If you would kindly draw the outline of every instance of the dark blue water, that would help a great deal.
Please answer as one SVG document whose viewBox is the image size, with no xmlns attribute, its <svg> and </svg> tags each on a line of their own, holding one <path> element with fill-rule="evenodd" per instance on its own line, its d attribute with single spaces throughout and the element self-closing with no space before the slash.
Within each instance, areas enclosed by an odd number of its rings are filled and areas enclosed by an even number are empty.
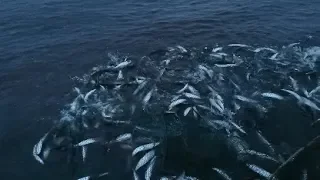
<svg viewBox="0 0 320 180">
<path fill-rule="evenodd" d="M 24 1 L 20 0 L 13 1 L 3 0 L 0 7 L 0 151 L 1 155 L 0 166 L 0 179 L 70 179 L 67 172 L 67 168 L 58 169 L 47 167 L 43 167 L 33 159 L 31 154 L 33 145 L 51 126 L 54 120 L 58 119 L 60 110 L 71 99 L 70 94 L 73 85 L 70 77 L 83 74 L 96 65 L 105 63 L 108 52 L 142 56 L 158 49 L 179 44 L 188 47 L 202 47 L 207 45 L 237 43 L 265 46 L 278 46 L 299 41 L 305 41 L 311 45 L 320 44 L 320 1 L 306 0 L 308 1 L 288 0 L 279 1 L 273 0 L 263 0 L 259 1 L 249 0 L 218 0 L 214 1 L 204 0 L 178 0 L 174 1 L 164 0 L 160 1 L 132 0 L 111 1 L 47 0 L 43 1 L 37 0 Z"/>
</svg>

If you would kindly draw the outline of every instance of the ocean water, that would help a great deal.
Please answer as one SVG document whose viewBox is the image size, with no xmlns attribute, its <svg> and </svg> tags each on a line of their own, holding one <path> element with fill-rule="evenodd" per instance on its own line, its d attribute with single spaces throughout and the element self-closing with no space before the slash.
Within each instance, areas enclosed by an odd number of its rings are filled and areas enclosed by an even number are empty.
<svg viewBox="0 0 320 180">
<path fill-rule="evenodd" d="M 320 2 L 309 0 L 305 1 L 291 0 L 276 1 L 272 0 L 253 1 L 249 0 L 239 1 L 219 0 L 215 1 L 201 0 L 152 1 L 138 0 L 105 1 L 49 0 L 12 1 L 2 0 L 0 10 L 0 148 L 1 158 L 0 179 L 77 179 L 71 171 L 75 169 L 65 164 L 63 159 L 57 157 L 54 161 L 43 166 L 33 159 L 32 152 L 33 145 L 60 119 L 60 111 L 74 99 L 72 88 L 76 86 L 71 77 L 85 75 L 92 68 L 109 62 L 110 53 L 125 56 L 142 57 L 166 48 L 180 45 L 188 49 L 221 46 L 226 46 L 232 43 L 239 43 L 257 47 L 268 47 L 278 49 L 289 44 L 299 42 L 306 48 L 320 45 Z M 278 130 L 269 123 L 264 126 L 274 140 L 284 138 L 286 143 L 295 148 L 300 147 L 318 133 L 319 129 L 308 129 L 298 123 L 290 123 L 286 121 L 282 124 L 287 127 L 287 131 Z M 193 155 L 188 160 L 177 157 L 182 151 L 177 144 L 178 140 L 172 140 L 176 146 L 168 154 L 173 156 L 172 172 L 188 169 L 192 173 L 202 179 L 210 178 L 208 167 L 209 162 L 205 155 L 201 158 Z M 97 169 L 112 166 L 121 172 L 123 161 L 112 157 L 121 154 L 111 151 L 111 156 L 94 165 L 88 164 L 89 169 Z M 279 113 L 276 107 L 271 113 L 270 117 L 278 120 L 299 118 L 303 119 L 304 115 L 293 108 L 285 108 Z M 105 179 L 131 179 L 133 175 L 127 172 L 124 176 L 117 175 L 111 176 Z M 77 177 L 88 170 L 83 167 L 77 167 Z M 252 117 L 252 114 L 245 114 L 242 118 Z M 199 151 L 195 154 L 202 154 L 209 153 Z M 194 142 L 198 140 L 193 134 Z M 202 134 L 195 130 L 194 134 Z M 313 71 L 318 72 L 317 66 Z M 281 140 L 275 143 L 282 144 Z M 270 81 L 275 77 L 270 76 Z M 166 146 L 171 147 L 169 142 Z"/>
</svg>

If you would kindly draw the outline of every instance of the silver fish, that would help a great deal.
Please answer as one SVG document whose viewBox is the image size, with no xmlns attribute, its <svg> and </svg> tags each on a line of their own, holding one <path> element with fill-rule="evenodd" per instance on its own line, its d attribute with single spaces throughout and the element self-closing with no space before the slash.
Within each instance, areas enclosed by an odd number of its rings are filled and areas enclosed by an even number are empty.
<svg viewBox="0 0 320 180">
<path fill-rule="evenodd" d="M 278 55 L 278 53 L 273 54 L 269 59 L 272 60 L 276 60 L 276 59 Z"/>
<path fill-rule="evenodd" d="M 187 87 L 189 91 L 193 94 L 194 94 L 198 96 L 200 96 L 200 95 L 199 91 L 192 86 L 191 85 L 187 85 L 189 86 Z"/>
<path fill-rule="evenodd" d="M 209 98 L 209 103 L 210 101 L 211 106 L 215 107 L 218 111 L 219 109 L 220 114 L 221 113 L 224 111 L 224 108 L 219 105 L 218 105 L 217 101 L 213 100 L 215 99 Z"/>
<path fill-rule="evenodd" d="M 149 165 L 145 173 L 145 180 L 150 180 L 152 175 L 152 172 L 154 168 L 156 160 L 156 156 L 154 157 L 153 157 L 149 164 Z"/>
<path fill-rule="evenodd" d="M 270 154 L 275 155 L 275 151 L 271 144 L 260 132 L 256 131 L 257 134 L 259 139 L 260 139 L 261 142 L 265 144 L 268 148 Z"/>
<path fill-rule="evenodd" d="M 279 161 L 275 159 L 266 154 L 262 153 L 252 150 L 246 150 L 247 155 L 248 154 L 257 156 L 263 159 L 266 159 L 271 160 L 275 162 L 277 162 Z"/>
<path fill-rule="evenodd" d="M 99 138 L 90 138 L 85 140 L 84 140 L 75 145 L 76 146 L 83 146 L 94 143 L 99 142 L 98 139 Z"/>
<path fill-rule="evenodd" d="M 120 142 L 126 141 L 132 138 L 132 134 L 130 133 L 124 133 L 126 134 L 119 135 L 115 140 L 115 141 Z"/>
<path fill-rule="evenodd" d="M 248 98 L 247 98 L 243 96 L 239 95 L 235 95 L 235 98 L 241 101 L 247 102 L 250 103 L 256 103 L 258 102 L 252 99 Z"/>
<path fill-rule="evenodd" d="M 86 177 L 78 178 L 78 180 L 88 180 L 92 177 L 88 176 L 84 176 Z"/>
<path fill-rule="evenodd" d="M 225 121 L 221 120 L 212 120 L 214 121 L 210 121 L 221 126 L 227 129 L 231 129 L 231 127 L 229 123 Z"/>
<path fill-rule="evenodd" d="M 84 98 L 84 97 L 79 88 L 75 87 L 74 88 L 74 89 L 83 100 Z"/>
<path fill-rule="evenodd" d="M 184 93 L 185 96 L 189 98 L 196 99 L 201 99 L 201 97 L 191 93 Z"/>
<path fill-rule="evenodd" d="M 204 66 L 202 65 L 200 65 L 198 66 L 200 70 L 203 70 L 211 79 L 213 76 L 213 72 Z"/>
<path fill-rule="evenodd" d="M 157 142 L 155 143 L 150 143 L 143 145 L 140 146 L 134 149 L 133 153 L 132 151 L 132 156 L 133 156 L 142 151 L 146 151 L 151 149 L 159 145 L 161 143 Z"/>
<path fill-rule="evenodd" d="M 243 44 L 230 44 L 227 46 L 232 47 L 250 47 L 250 46 Z"/>
<path fill-rule="evenodd" d="M 177 92 L 178 94 L 183 92 L 188 88 L 188 84 L 185 84 L 185 86 Z"/>
<path fill-rule="evenodd" d="M 87 155 L 87 146 L 81 146 L 82 153 L 82 157 L 84 163 L 85 162 Z"/>
<path fill-rule="evenodd" d="M 269 179 L 272 177 L 272 174 L 265 170 L 253 164 L 246 164 L 248 168 L 255 172 L 261 176 L 266 178 Z"/>
<path fill-rule="evenodd" d="M 122 71 L 123 70 L 119 70 L 119 71 L 118 75 L 117 80 L 123 80 L 124 78 Z"/>
<path fill-rule="evenodd" d="M 152 150 L 150 151 L 143 156 L 138 162 L 136 166 L 135 171 L 136 171 L 147 163 L 154 157 L 155 157 L 155 150 Z"/>
<path fill-rule="evenodd" d="M 36 144 L 33 149 L 33 155 L 34 157 L 39 163 L 44 164 L 44 162 L 36 153 L 37 149 L 36 151 L 37 147 L 37 144 Z"/>
<path fill-rule="evenodd" d="M 117 69 L 121 69 L 126 67 L 131 64 L 131 61 L 125 61 L 120 63 L 114 68 Z"/>
<path fill-rule="evenodd" d="M 184 114 L 185 117 L 190 111 L 192 107 L 187 107 L 189 108 L 186 108 L 183 114 Z"/>
<path fill-rule="evenodd" d="M 143 104 L 146 105 L 147 105 L 149 101 L 151 98 L 153 91 L 153 89 L 151 89 L 146 95 L 143 100 Z"/>
<path fill-rule="evenodd" d="M 261 52 L 259 51 L 265 50 L 273 52 L 273 53 L 277 53 L 277 51 L 273 49 L 264 47 L 260 48 L 257 48 L 253 51 L 256 53 Z"/>
<path fill-rule="evenodd" d="M 213 64 L 217 67 L 223 68 L 228 67 L 234 67 L 239 65 L 237 64 Z"/>
<path fill-rule="evenodd" d="M 280 89 L 283 91 L 287 92 L 292 95 L 299 101 L 301 102 L 301 96 L 294 92 L 290 90 L 284 89 Z"/>
<path fill-rule="evenodd" d="M 85 95 L 84 100 L 86 103 L 88 100 L 89 96 L 90 96 L 97 90 L 95 89 L 94 89 L 90 91 Z"/>
<path fill-rule="evenodd" d="M 182 103 L 186 102 L 186 99 L 179 99 L 177 100 L 172 102 L 169 106 L 169 110 L 170 110 L 174 107 Z"/>
<path fill-rule="evenodd" d="M 175 46 L 183 53 L 186 53 L 187 51 L 185 48 L 179 45 Z"/>
<path fill-rule="evenodd" d="M 212 51 L 214 53 L 222 50 L 224 48 L 220 47 L 216 47 L 218 48 L 213 48 Z"/>
<path fill-rule="evenodd" d="M 264 93 L 260 94 L 264 97 L 267 97 L 275 99 L 281 100 L 285 99 L 283 97 L 279 95 L 274 93 L 271 93 L 267 92 L 269 93 Z"/>
<path fill-rule="evenodd" d="M 199 107 L 205 110 L 211 111 L 209 110 L 211 110 L 210 107 L 209 107 L 202 105 L 196 105 Z"/>
<path fill-rule="evenodd" d="M 233 122 L 234 121 L 229 120 L 229 124 L 230 123 L 237 129 L 241 132 L 245 134 L 247 134 L 240 126 Z"/>
<path fill-rule="evenodd" d="M 43 143 L 47 137 L 48 135 L 48 133 L 46 133 L 39 141 L 36 146 L 36 154 L 39 155 L 41 153 L 42 149 Z"/>
<path fill-rule="evenodd" d="M 320 111 L 320 108 L 314 103 L 310 100 L 304 97 L 301 97 L 301 103 L 302 103 L 306 105 L 315 110 Z"/>
<path fill-rule="evenodd" d="M 308 97 L 311 97 L 316 93 L 320 91 L 320 86 L 318 86 L 315 88 L 310 92 Z"/>
<path fill-rule="evenodd" d="M 143 89 L 146 85 L 148 81 L 146 80 L 144 81 L 140 84 L 139 85 L 133 93 L 133 95 L 137 95 L 139 91 Z"/>
<path fill-rule="evenodd" d="M 135 173 L 137 172 L 133 170 L 134 180 L 139 180 L 140 179 L 137 173 Z"/>
<path fill-rule="evenodd" d="M 100 177 L 110 174 L 108 173 L 110 172 L 103 172 L 105 173 L 101 173 L 97 176 Z"/>
<path fill-rule="evenodd" d="M 232 178 L 228 175 L 227 174 L 227 173 L 220 169 L 216 168 L 212 168 L 213 170 L 219 173 L 219 175 L 221 175 L 224 179 L 228 180 L 232 180 Z"/>
</svg>

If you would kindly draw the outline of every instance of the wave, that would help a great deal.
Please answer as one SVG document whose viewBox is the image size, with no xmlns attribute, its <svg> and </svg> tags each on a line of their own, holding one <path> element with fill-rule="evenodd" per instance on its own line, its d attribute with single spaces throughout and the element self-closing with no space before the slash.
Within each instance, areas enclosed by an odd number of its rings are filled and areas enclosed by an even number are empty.
<svg viewBox="0 0 320 180">
<path fill-rule="evenodd" d="M 211 177 L 230 179 L 254 178 L 260 176 L 267 178 L 290 156 L 297 147 L 290 146 L 291 140 L 284 136 L 271 135 L 273 131 L 280 132 L 292 127 L 292 137 L 307 135 L 314 138 L 319 124 L 316 120 L 319 114 L 320 90 L 318 73 L 320 52 L 320 47 L 304 47 L 297 42 L 281 48 L 259 47 L 242 44 L 188 49 L 179 45 L 155 51 L 141 58 L 111 54 L 106 64 L 94 68 L 82 77 L 75 77 L 74 100 L 62 110 L 60 120 L 56 121 L 52 128 L 34 147 L 33 156 L 42 164 L 49 163 L 61 153 L 69 157 L 70 164 L 88 162 L 87 150 L 95 146 L 101 146 L 105 152 L 118 148 L 127 150 L 127 162 L 123 170 L 130 173 L 133 178 L 176 179 L 210 179 L 202 173 L 207 173 Z M 286 117 L 285 113 L 292 112 L 309 117 L 301 123 L 301 119 L 283 119 L 277 122 L 273 120 L 278 109 L 283 110 L 279 116 Z M 314 176 L 317 166 L 299 165 L 295 179 L 308 172 L 308 177 Z M 97 173 L 89 172 L 85 177 L 97 178 L 111 175 L 113 171 L 105 170 L 109 173 Z M 181 161 L 180 153 L 184 154 L 185 165 L 178 170 L 169 170 L 178 166 L 175 161 Z M 146 154 L 142 156 L 131 154 L 132 151 Z M 284 172 L 279 177 L 289 177 Z M 142 172 L 139 167 L 146 167 Z M 306 139 L 299 142 L 305 143 Z M 113 156 L 115 163 L 117 158 Z M 138 163 L 139 168 L 135 169 Z"/>
</svg>

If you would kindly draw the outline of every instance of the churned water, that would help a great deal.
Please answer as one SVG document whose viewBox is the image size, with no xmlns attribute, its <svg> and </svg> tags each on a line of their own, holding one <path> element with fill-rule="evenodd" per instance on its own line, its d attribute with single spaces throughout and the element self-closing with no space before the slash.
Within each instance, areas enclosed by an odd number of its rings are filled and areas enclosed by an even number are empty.
<svg viewBox="0 0 320 180">
<path fill-rule="evenodd" d="M 306 107 L 297 102 L 294 96 L 280 89 L 295 90 L 292 79 L 297 80 L 299 90 L 294 91 L 301 95 L 311 98 L 310 91 L 319 85 L 320 27 L 320 1 L 282 0 L 241 1 L 219 0 L 214 1 L 202 0 L 151 1 L 141 0 L 102 1 L 54 0 L 7 1 L 3 0 L 0 7 L 0 146 L 1 159 L 0 179 L 75 179 L 108 171 L 109 175 L 99 179 L 132 179 L 133 175 L 130 166 L 134 167 L 138 160 L 127 156 L 129 150 L 113 146 L 109 151 L 99 146 L 88 148 L 88 161 L 84 164 L 79 161 L 79 152 L 74 153 L 77 158 L 70 164 L 70 149 L 64 148 L 58 150 L 42 165 L 31 156 L 33 147 L 43 135 L 53 128 L 59 129 L 66 114 L 71 113 L 68 106 L 77 96 L 73 89 L 78 86 L 83 94 L 97 88 L 93 103 L 80 105 L 96 112 L 107 103 L 111 106 L 121 105 L 121 116 L 118 120 L 129 120 L 136 123 L 126 126 L 109 126 L 99 131 L 91 130 L 82 134 L 71 132 L 79 141 L 87 137 L 100 136 L 109 140 L 121 134 L 132 132 L 135 136 L 151 138 L 162 143 L 159 147 L 162 153 L 157 152 L 157 162 L 151 179 L 158 179 L 162 176 L 176 176 L 185 171 L 187 175 L 203 179 L 214 179 L 221 178 L 211 169 L 214 167 L 223 169 L 234 179 L 250 179 L 258 177 L 246 167 L 243 160 L 235 161 L 237 154 L 236 150 L 225 147 L 236 132 L 250 148 L 267 153 L 257 138 L 258 129 L 269 140 L 279 154 L 286 158 L 318 134 L 320 125 L 309 126 L 319 115 L 318 110 L 310 105 Z M 186 108 L 197 105 L 210 106 L 207 84 L 213 87 L 223 99 L 225 111 L 218 116 L 199 109 L 202 119 L 219 120 L 232 119 L 246 131 L 247 135 L 233 129 L 228 132 L 216 124 L 209 128 L 207 123 L 198 123 L 200 117 L 195 118 L 192 109 L 186 117 L 183 115 Z M 161 116 L 179 89 L 188 83 L 200 91 L 201 100 L 191 101 L 183 105 L 178 113 L 179 120 Z M 101 65 L 114 67 L 128 57 L 134 66 L 123 70 L 123 82 L 116 69 L 101 78 L 104 82 L 97 81 L 96 77 L 89 77 L 91 71 L 98 72 L 106 70 Z M 137 76 L 142 76 L 150 80 L 143 93 L 135 97 L 131 95 L 137 86 L 114 89 L 114 83 L 127 84 Z M 293 168 L 295 173 L 283 177 L 289 179 L 299 179 L 305 168 L 309 173 L 309 179 L 319 179 L 319 163 L 311 162 L 310 165 Z M 275 92 L 287 101 L 264 101 L 258 95 L 265 92 Z M 272 172 L 278 165 L 252 160 L 247 163 L 254 163 Z M 144 97 L 152 89 L 153 94 L 147 108 L 142 108 Z M 242 96 L 257 101 L 249 106 L 238 101 Z M 144 126 L 152 132 L 139 134 L 131 129 Z M 136 103 L 138 115 L 132 115 L 125 111 Z M 102 95 L 96 83 L 105 87 L 109 92 Z M 143 180 L 145 168 L 137 173 Z M 312 100 L 319 107 L 316 92 Z M 244 109 L 234 110 L 235 102 Z M 81 77 L 88 75 L 80 82 L 76 77 Z M 150 118 L 156 123 L 149 123 Z M 229 44 L 246 44 L 241 46 Z M 61 136 L 69 136 L 63 132 Z M 81 108 L 81 115 L 85 109 Z"/>
</svg>

